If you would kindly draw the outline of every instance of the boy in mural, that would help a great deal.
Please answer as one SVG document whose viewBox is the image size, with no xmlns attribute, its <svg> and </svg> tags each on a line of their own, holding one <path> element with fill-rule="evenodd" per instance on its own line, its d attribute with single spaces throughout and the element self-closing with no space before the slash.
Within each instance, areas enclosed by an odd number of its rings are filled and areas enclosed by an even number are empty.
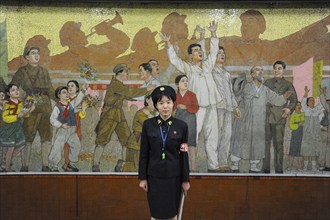
<svg viewBox="0 0 330 220">
<path fill-rule="evenodd" d="M 208 159 L 208 172 L 219 172 L 220 165 L 219 164 L 217 147 L 218 145 L 218 129 L 217 108 L 221 107 L 224 108 L 224 102 L 218 90 L 211 74 L 215 64 L 219 48 L 218 46 L 219 40 L 216 36 L 217 24 L 213 21 L 208 28 L 212 35 L 210 42 L 210 52 L 209 57 L 205 58 L 200 44 L 191 44 L 188 48 L 188 53 L 192 62 L 184 62 L 178 55 L 170 41 L 170 36 L 159 34 L 162 40 L 167 43 L 167 47 L 168 57 L 171 63 L 181 72 L 187 75 L 189 80 L 189 89 L 196 94 L 200 108 L 196 114 L 197 122 L 197 144 L 199 134 L 203 128 L 205 139 L 205 147 Z"/>
<path fill-rule="evenodd" d="M 69 157 L 70 162 L 67 166 L 73 170 L 78 171 L 74 164 L 78 161 L 81 148 L 81 143 L 76 131 L 76 118 L 74 109 L 76 108 L 79 103 L 70 102 L 70 97 L 68 91 L 68 87 L 64 86 L 59 86 L 55 91 L 55 95 L 59 100 L 55 105 L 53 109 L 51 114 L 50 121 L 53 127 L 57 129 L 54 139 L 53 145 L 49 154 L 50 171 L 54 172 L 58 172 L 58 164 L 61 159 L 62 150 L 65 143 L 66 143 L 70 146 Z"/>
<path fill-rule="evenodd" d="M 297 95 L 292 83 L 284 79 L 284 71 L 287 65 L 282 61 L 276 61 L 273 65 L 274 78 L 266 80 L 264 84 L 266 86 L 278 94 L 282 95 L 289 90 L 292 94 L 288 99 L 286 103 L 280 106 L 276 106 L 270 103 L 267 103 L 266 118 L 266 142 L 265 157 L 263 161 L 263 173 L 270 173 L 270 161 L 271 157 L 270 152 L 271 141 L 273 141 L 274 151 L 274 164 L 276 173 L 283 173 L 283 157 L 284 151 L 283 143 L 285 126 L 287 117 L 294 111 L 297 101 Z"/>
<path fill-rule="evenodd" d="M 28 118 L 24 118 L 23 125 L 24 134 L 26 138 L 26 145 L 22 151 L 22 165 L 21 172 L 28 172 L 29 170 L 31 148 L 37 132 L 39 132 L 41 143 L 42 166 L 41 170 L 46 172 L 49 171 L 48 161 L 48 157 L 52 139 L 52 130 L 49 118 L 52 110 L 51 105 L 51 99 L 55 100 L 55 92 L 51 83 L 50 77 L 47 69 L 39 65 L 40 57 L 40 49 L 37 47 L 31 46 L 33 47 L 25 47 L 23 55 L 26 60 L 27 60 L 28 64 L 19 68 L 13 77 L 11 83 L 19 86 L 26 92 L 26 97 L 31 96 L 36 102 L 36 109 L 32 112 Z"/>
<path fill-rule="evenodd" d="M 286 99 L 290 96 L 291 92 L 285 92 L 284 95 L 279 95 L 267 87 L 263 85 L 263 68 L 259 66 L 254 66 L 251 70 L 252 81 L 244 84 L 244 88 L 239 98 L 240 102 L 239 107 L 241 110 L 242 115 L 240 118 L 236 118 L 233 125 L 233 136 L 231 146 L 231 157 L 232 163 L 231 168 L 232 172 L 239 172 L 239 162 L 242 158 L 250 161 L 250 172 L 257 173 L 261 171 L 258 167 L 258 165 L 265 156 L 265 134 L 266 112 L 266 104 L 270 103 L 276 106 L 280 106 L 286 103 Z"/>
<path fill-rule="evenodd" d="M 143 123 L 146 119 L 151 118 L 156 116 L 157 112 L 154 107 L 152 100 L 151 95 L 146 95 L 145 98 L 144 104 L 144 108 L 141 109 L 137 111 L 134 117 L 133 122 L 132 128 L 133 132 L 132 133 L 129 137 L 127 143 L 126 161 L 119 159 L 115 168 L 116 173 L 117 172 L 137 172 L 138 170 L 139 163 L 140 147 L 140 142 Z"/>
<path fill-rule="evenodd" d="M 92 171 L 95 172 L 100 172 L 99 162 L 104 150 L 104 148 L 111 139 L 112 133 L 115 131 L 118 137 L 119 141 L 123 148 L 122 155 L 122 159 L 124 159 L 126 155 L 125 151 L 127 140 L 131 133 L 129 128 L 122 108 L 124 99 L 128 100 L 132 98 L 141 96 L 147 94 L 147 92 L 153 90 L 155 86 L 150 85 L 146 88 L 132 88 L 127 86 L 122 83 L 128 79 L 128 71 L 129 69 L 126 64 L 119 64 L 114 67 L 113 71 L 115 75 L 109 86 L 105 95 L 104 102 L 100 119 L 95 129 L 96 135 L 95 146 Z"/>
</svg>

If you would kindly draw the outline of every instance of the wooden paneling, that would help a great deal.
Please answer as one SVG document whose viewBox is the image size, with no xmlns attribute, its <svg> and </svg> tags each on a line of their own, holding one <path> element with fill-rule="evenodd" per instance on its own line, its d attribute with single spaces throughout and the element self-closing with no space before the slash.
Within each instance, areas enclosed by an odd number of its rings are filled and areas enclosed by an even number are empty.
<svg viewBox="0 0 330 220">
<path fill-rule="evenodd" d="M 0 175 L 0 220 L 7 220 L 70 220 L 78 219 L 83 220 L 119 220 L 123 219 L 130 220 L 142 220 L 149 219 L 149 211 L 145 193 L 138 186 L 138 180 L 136 176 L 92 175 L 31 175 L 27 176 L 21 175 Z M 319 178 L 315 177 L 243 176 L 191 176 L 191 188 L 185 202 L 183 216 L 183 220 L 234 219 L 330 219 L 330 177 Z"/>
</svg>

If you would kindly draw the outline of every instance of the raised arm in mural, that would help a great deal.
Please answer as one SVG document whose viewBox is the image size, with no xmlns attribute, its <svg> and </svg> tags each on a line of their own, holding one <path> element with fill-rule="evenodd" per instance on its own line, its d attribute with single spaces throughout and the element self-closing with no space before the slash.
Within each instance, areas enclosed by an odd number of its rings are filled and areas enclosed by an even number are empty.
<svg viewBox="0 0 330 220">
<path fill-rule="evenodd" d="M 112 133 L 115 131 L 118 137 L 119 141 L 123 148 L 122 153 L 122 159 L 125 160 L 126 154 L 126 147 L 127 141 L 131 133 L 129 128 L 122 108 L 124 100 L 127 100 L 147 94 L 147 92 L 154 89 L 154 85 L 150 85 L 146 88 L 133 88 L 125 85 L 122 83 L 128 79 L 128 68 L 126 64 L 119 64 L 114 67 L 113 71 L 115 74 L 115 78 L 111 82 L 109 86 L 105 95 L 104 102 L 100 119 L 95 129 L 96 135 L 95 146 L 92 171 L 95 172 L 100 172 L 100 159 L 103 153 L 104 147 L 108 144 L 111 139 Z"/>
<path fill-rule="evenodd" d="M 297 95 L 292 83 L 288 81 L 284 78 L 284 71 L 287 65 L 282 61 L 277 61 L 273 64 L 274 74 L 274 78 L 269 79 L 265 81 L 264 85 L 280 95 L 282 95 L 289 90 L 292 94 L 288 99 L 286 103 L 280 106 L 276 106 L 270 103 L 267 104 L 266 121 L 266 146 L 265 157 L 263 163 L 263 172 L 270 173 L 270 151 L 271 141 L 273 141 L 274 151 L 274 164 L 276 173 L 283 173 L 283 154 L 284 146 L 283 148 L 284 131 L 287 117 L 294 111 L 297 101 Z"/>
<path fill-rule="evenodd" d="M 188 53 L 190 58 L 190 62 L 185 62 L 179 57 L 170 41 L 171 36 L 168 36 L 164 34 L 160 34 L 163 41 L 166 42 L 167 46 L 168 57 L 171 63 L 181 72 L 187 75 L 189 80 L 189 89 L 196 94 L 200 108 L 196 114 L 197 120 L 197 144 L 199 134 L 203 127 L 205 139 L 205 146 L 208 159 L 208 168 L 209 172 L 218 172 L 220 167 L 219 163 L 219 159 L 217 151 L 218 139 L 218 130 L 217 107 L 224 107 L 224 102 L 218 90 L 211 74 L 215 64 L 219 48 L 218 46 L 219 40 L 216 36 L 217 23 L 213 21 L 208 28 L 212 35 L 210 43 L 210 52 L 209 56 L 205 58 L 200 44 L 192 44 L 188 46 Z"/>
<path fill-rule="evenodd" d="M 308 97 L 310 90 L 306 85 L 305 88 L 305 93 L 301 102 L 302 109 L 305 114 L 305 121 L 304 125 L 302 142 L 301 147 L 301 155 L 304 161 L 303 171 L 308 171 L 308 164 L 310 160 L 312 164 L 312 171 L 317 171 L 317 160 L 320 155 L 323 143 L 322 142 L 321 130 L 319 116 L 323 111 L 323 107 L 320 103 L 315 106 L 315 99 L 312 97 Z"/>
<path fill-rule="evenodd" d="M 31 147 L 38 131 L 41 141 L 42 166 L 41 171 L 49 171 L 48 162 L 48 157 L 52 139 L 52 131 L 49 118 L 52 110 L 51 105 L 51 99 L 55 100 L 55 92 L 51 83 L 50 77 L 47 69 L 39 65 L 40 57 L 40 48 L 32 46 L 24 49 L 23 57 L 27 60 L 28 64 L 19 68 L 13 77 L 11 83 L 19 86 L 25 91 L 25 95 L 22 96 L 27 100 L 32 99 L 36 104 L 36 109 L 32 112 L 28 118 L 24 118 L 23 125 L 24 134 L 26 139 L 26 145 L 22 151 L 22 166 L 21 171 L 25 172 L 29 171 Z"/>
<path fill-rule="evenodd" d="M 239 163 L 241 159 L 249 160 L 250 164 L 250 172 L 261 172 L 259 165 L 261 161 L 265 156 L 265 136 L 266 114 L 266 104 L 270 103 L 275 106 L 280 106 L 286 103 L 286 99 L 291 95 L 291 92 L 287 92 L 282 95 L 279 95 L 267 87 L 263 85 L 263 68 L 260 66 L 254 66 L 251 70 L 252 81 L 246 83 L 241 94 L 241 101 L 239 105 L 241 112 L 241 117 L 234 120 L 231 147 L 231 157 L 232 163 L 231 168 L 232 172 L 239 172 Z"/>
<path fill-rule="evenodd" d="M 275 60 L 280 59 L 286 59 L 290 65 L 295 64 L 300 64 L 306 61 L 310 57 L 314 56 L 327 62 L 329 62 L 329 55 L 327 47 L 323 46 L 329 43 L 329 35 L 327 25 L 330 25 L 330 18 L 329 16 L 302 29 L 292 34 L 282 38 L 274 40 L 269 40 L 261 39 L 260 35 L 264 33 L 266 29 L 266 21 L 263 15 L 258 10 L 248 10 L 240 15 L 241 23 L 241 36 L 237 36 L 223 37 L 220 39 L 223 45 L 231 56 L 228 57 L 227 64 L 231 66 L 239 66 L 252 65 L 257 62 L 269 65 Z"/>
<path fill-rule="evenodd" d="M 123 53 L 129 48 L 130 40 L 128 36 L 123 32 L 113 27 L 114 25 L 119 23 L 124 24 L 121 17 L 116 11 L 116 16 L 111 20 L 108 19 L 98 24 L 91 29 L 91 33 L 87 35 L 81 29 L 82 24 L 80 22 L 68 21 L 62 27 L 59 33 L 61 45 L 69 48 L 68 50 L 52 57 L 49 68 L 55 70 L 66 70 L 77 71 L 79 63 L 83 60 L 88 60 L 92 65 L 96 67 L 109 66 L 109 63 L 113 62 L 114 58 Z M 95 44 L 88 45 L 88 37 L 94 34 L 105 36 L 110 40 L 102 44 L 95 45 Z"/>
</svg>

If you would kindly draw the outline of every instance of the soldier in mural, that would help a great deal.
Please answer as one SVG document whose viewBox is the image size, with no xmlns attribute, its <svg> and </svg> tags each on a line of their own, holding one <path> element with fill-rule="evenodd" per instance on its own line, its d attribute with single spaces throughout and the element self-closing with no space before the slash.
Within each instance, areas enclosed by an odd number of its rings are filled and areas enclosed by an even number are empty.
<svg viewBox="0 0 330 220">
<path fill-rule="evenodd" d="M 33 47 L 31 46 L 38 47 L 40 50 L 40 56 L 39 65 L 44 66 L 42 67 L 47 68 L 49 64 L 51 59 L 50 56 L 50 50 L 48 47 L 51 41 L 50 39 L 46 39 L 45 36 L 41 35 L 35 35 L 26 42 L 25 47 Z M 20 67 L 27 64 L 27 60 L 25 59 L 23 55 L 22 55 L 12 59 L 9 63 L 8 61 L 8 66 L 9 70 L 16 70 Z"/>
<path fill-rule="evenodd" d="M 287 65 L 282 61 L 277 61 L 273 64 L 274 74 L 274 78 L 269 79 L 265 81 L 264 85 L 271 89 L 273 91 L 280 95 L 286 94 L 284 93 L 288 91 L 292 93 L 285 104 L 280 106 L 276 106 L 270 103 L 267 103 L 266 118 L 266 140 L 265 157 L 263 161 L 263 173 L 270 173 L 270 161 L 271 157 L 270 154 L 271 142 L 273 142 L 274 150 L 274 164 L 276 173 L 283 173 L 283 159 L 284 149 L 283 145 L 285 126 L 287 117 L 294 111 L 297 101 L 297 95 L 294 87 L 291 82 L 287 81 L 284 77 L 284 71 Z"/>
<path fill-rule="evenodd" d="M 260 66 L 254 66 L 251 70 L 252 81 L 243 83 L 242 86 L 244 87 L 238 99 L 240 100 L 239 104 L 239 108 L 241 111 L 241 117 L 234 120 L 231 147 L 231 157 L 232 163 L 231 168 L 232 172 L 239 172 L 239 163 L 241 159 L 249 160 L 250 164 L 250 172 L 257 173 L 261 171 L 259 167 L 260 162 L 265 156 L 265 138 L 266 104 L 270 103 L 275 106 L 281 106 L 286 103 L 286 99 L 290 96 L 291 92 L 286 92 L 282 95 L 279 95 L 267 87 L 263 85 L 264 80 L 263 77 L 263 68 Z"/>
<path fill-rule="evenodd" d="M 234 66 L 244 66 L 248 65 L 252 66 L 256 63 L 267 65 L 278 59 L 286 59 L 291 64 L 301 64 L 311 57 L 315 56 L 318 59 L 322 59 L 328 63 L 329 61 L 329 57 L 328 48 L 323 46 L 329 43 L 329 35 L 327 25 L 330 25 L 330 15 L 323 19 L 304 28 L 297 32 L 282 38 L 274 40 L 268 40 L 260 39 L 260 35 L 266 30 L 266 21 L 263 15 L 257 10 L 248 10 L 240 15 L 241 23 L 241 36 L 220 37 L 221 44 L 225 47 L 227 52 L 230 56 L 227 60 L 227 65 Z"/>
<path fill-rule="evenodd" d="M 208 172 L 219 172 L 220 167 L 219 162 L 217 149 L 218 143 L 218 131 L 217 108 L 224 107 L 224 102 L 218 90 L 211 74 L 215 64 L 218 51 L 218 46 L 219 40 L 216 36 L 217 24 L 213 21 L 208 28 L 212 35 L 210 49 L 210 53 L 208 57 L 203 57 L 203 52 L 200 44 L 191 44 L 188 48 L 188 52 L 191 62 L 184 62 L 178 55 L 170 41 L 170 37 L 160 33 L 160 35 L 163 41 L 167 43 L 168 57 L 171 63 L 181 72 L 187 75 L 189 80 L 189 89 L 196 94 L 200 108 L 196 114 L 197 120 L 197 144 L 198 142 L 198 136 L 203 128 L 205 139 L 205 147 L 208 159 Z"/>
<path fill-rule="evenodd" d="M 139 164 L 140 146 L 141 134 L 144 121 L 157 115 L 157 112 L 154 107 L 152 100 L 151 95 L 146 95 L 145 98 L 144 103 L 144 107 L 136 112 L 136 113 L 133 119 L 132 129 L 133 131 L 129 137 L 127 142 L 126 161 L 119 159 L 115 168 L 116 173 L 117 172 L 137 172 Z"/>
<path fill-rule="evenodd" d="M 154 85 L 150 85 L 146 88 L 132 88 L 127 86 L 122 83 L 128 79 L 128 68 L 126 64 L 119 64 L 114 67 L 113 71 L 115 75 L 108 88 L 104 98 L 104 103 L 101 114 L 99 122 L 95 129 L 96 135 L 95 147 L 92 171 L 95 172 L 100 172 L 100 168 L 99 163 L 105 147 L 110 140 L 113 132 L 115 131 L 118 137 L 120 143 L 123 149 L 122 152 L 122 159 L 125 159 L 126 155 L 126 147 L 127 141 L 131 133 L 129 128 L 122 108 L 124 100 L 129 100 L 135 97 L 146 95 L 148 91 L 154 90 Z"/>
<path fill-rule="evenodd" d="M 61 45 L 70 49 L 60 54 L 54 55 L 48 68 L 58 70 L 66 70 L 77 71 L 78 64 L 83 60 L 88 60 L 93 66 L 97 66 L 99 71 L 108 70 L 108 66 L 114 65 L 114 59 L 119 55 L 125 52 L 129 48 L 130 40 L 128 36 L 123 32 L 112 26 L 118 23 L 124 24 L 121 17 L 117 11 L 115 18 L 111 20 L 106 20 L 92 28 L 91 33 L 87 36 L 81 29 L 81 22 L 67 21 L 62 27 L 59 34 Z M 94 34 L 103 35 L 107 37 L 110 41 L 97 45 L 93 44 L 86 46 L 88 43 L 88 37 Z"/>
<path fill-rule="evenodd" d="M 32 98 L 36 103 L 36 108 L 30 115 L 30 117 L 24 119 L 23 124 L 23 128 L 26 140 L 26 145 L 22 151 L 22 164 L 21 171 L 25 172 L 29 171 L 30 158 L 31 148 L 37 132 L 39 133 L 41 142 L 42 167 L 41 171 L 49 171 L 48 161 L 48 157 L 51 145 L 52 137 L 52 131 L 49 118 L 52 110 L 51 105 L 51 99 L 55 100 L 55 92 L 52 86 L 48 71 L 47 69 L 39 65 L 40 57 L 40 49 L 37 47 L 31 46 L 33 47 L 25 47 L 23 55 L 26 60 L 27 60 L 28 64 L 19 68 L 13 77 L 11 83 L 20 86 L 25 92 L 27 97 Z"/>
</svg>

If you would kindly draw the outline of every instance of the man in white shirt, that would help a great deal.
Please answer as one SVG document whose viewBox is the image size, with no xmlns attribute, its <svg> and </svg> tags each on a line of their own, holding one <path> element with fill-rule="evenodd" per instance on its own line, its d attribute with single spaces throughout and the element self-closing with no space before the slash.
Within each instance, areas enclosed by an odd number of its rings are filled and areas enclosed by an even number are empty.
<svg viewBox="0 0 330 220">
<path fill-rule="evenodd" d="M 188 53 L 191 59 L 191 62 L 186 62 L 179 58 L 173 46 L 170 41 L 170 37 L 162 34 L 160 34 L 162 40 L 167 43 L 167 47 L 168 57 L 171 63 L 181 72 L 187 75 L 189 82 L 189 87 L 188 89 L 195 93 L 200 107 L 196 114 L 197 120 L 197 142 L 200 131 L 203 129 L 204 133 L 205 145 L 206 152 L 208 159 L 208 172 L 218 172 L 220 168 L 218 158 L 218 151 L 217 147 L 218 143 L 218 131 L 217 108 L 221 107 L 224 108 L 224 102 L 218 90 L 211 74 L 215 64 L 218 51 L 218 45 L 219 41 L 216 36 L 217 24 L 213 21 L 208 28 L 212 35 L 210 43 L 210 54 L 205 60 L 204 58 L 202 49 L 200 44 L 191 44 L 188 48 Z"/>
</svg>

